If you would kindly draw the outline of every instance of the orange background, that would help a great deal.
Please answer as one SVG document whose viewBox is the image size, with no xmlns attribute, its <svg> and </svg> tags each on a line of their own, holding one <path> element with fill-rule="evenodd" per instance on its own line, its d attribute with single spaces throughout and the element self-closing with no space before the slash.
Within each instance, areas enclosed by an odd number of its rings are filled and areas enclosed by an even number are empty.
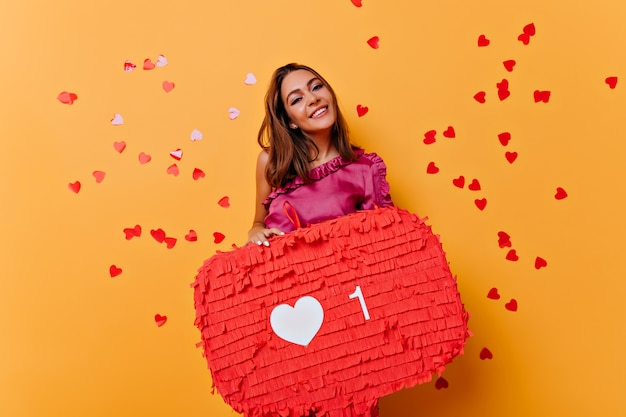
<svg viewBox="0 0 626 417">
<path fill-rule="evenodd" d="M 623 184 L 626 149 L 623 133 L 626 6 L 614 1 L 572 2 L 562 0 L 397 2 L 365 0 L 359 9 L 348 0 L 203 2 L 111 1 L 98 4 L 66 0 L 51 2 L 28 0 L 0 4 L 0 140 L 1 237 L 0 242 L 0 414 L 6 416 L 235 416 L 211 389 L 210 374 L 198 348 L 190 283 L 202 261 L 217 250 L 243 243 L 253 215 L 255 138 L 262 115 L 262 99 L 272 70 L 291 60 L 311 65 L 325 75 L 336 89 L 357 143 L 385 158 L 395 203 L 425 217 L 441 237 L 471 318 L 472 336 L 463 355 L 445 370 L 449 388 L 436 390 L 434 382 L 397 393 L 381 400 L 381 416 L 623 416 L 626 412 L 623 394 L 625 270 L 620 249 L 625 234 Z M 506 260 L 508 249 L 498 247 L 498 231 L 508 232 L 519 261 Z M 178 242 L 170 250 L 150 237 L 150 230 L 161 228 Z M 142 69 L 144 59 L 155 61 L 161 53 L 170 63 L 147 72 Z M 516 39 L 529 22 L 537 27 L 527 46 Z M 507 78 L 511 96 L 499 101 L 495 85 Z M 78 95 L 73 105 L 62 104 L 55 97 L 64 90 Z M 122 229 L 140 224 L 142 235 L 126 241 Z M 551 90 L 549 103 L 534 103 L 534 90 Z M 436 143 L 424 145 L 424 133 L 436 129 Z M 513 137 L 505 148 L 497 139 L 503 131 Z M 378 50 L 366 44 L 373 35 L 381 37 Z M 484 105 L 472 99 L 479 90 L 487 92 Z M 177 163 L 168 152 L 182 148 L 183 159 Z M 204 133 L 201 142 L 189 140 L 194 128 Z M 567 199 L 554 199 L 557 186 L 567 190 Z M 534 269 L 537 255 L 547 260 L 547 268 Z M 138 65 L 134 72 L 122 71 L 126 59 Z M 467 182 L 462 190 L 451 183 L 462 174 Z M 165 325 L 156 327 L 155 313 L 169 317 Z M 230 106 L 242 111 L 235 121 L 227 117 Z M 608 76 L 620 77 L 614 90 L 604 82 Z M 125 119 L 120 127 L 109 123 L 117 112 Z M 140 151 L 153 156 L 147 165 L 138 162 Z M 466 187 L 476 177 L 482 190 L 472 192 Z M 184 240 L 191 228 L 198 233 L 197 243 Z M 118 277 L 108 276 L 111 264 L 124 270 Z M 243 84 L 249 71 L 259 80 L 255 85 Z M 96 169 L 107 173 L 100 184 L 91 175 Z M 516 298 L 519 311 L 507 311 L 505 304 Z M 181 170 L 177 177 L 165 172 L 175 162 Z M 476 46 L 481 33 L 491 41 L 487 47 Z M 368 106 L 369 113 L 358 118 L 356 105 Z M 193 180 L 193 168 L 200 168 L 207 177 Z M 221 244 L 213 243 L 214 231 L 227 236 Z M 115 152 L 113 142 L 127 142 L 124 152 Z M 490 349 L 494 359 L 480 359 L 482 348 Z M 425 173 L 430 161 L 441 169 L 435 174 Z M 499 290 L 500 300 L 486 298 L 491 288 Z M 473 202 L 481 197 L 488 200 L 482 212 Z M 176 84 L 168 94 L 160 85 L 167 80 Z M 505 152 L 519 153 L 513 164 L 505 160 Z M 77 180 L 83 185 L 77 194 L 67 187 Z M 454 139 L 442 136 L 449 125 L 455 129 Z M 512 73 L 501 62 L 516 60 Z M 216 204 L 228 195 L 230 208 Z"/>
</svg>

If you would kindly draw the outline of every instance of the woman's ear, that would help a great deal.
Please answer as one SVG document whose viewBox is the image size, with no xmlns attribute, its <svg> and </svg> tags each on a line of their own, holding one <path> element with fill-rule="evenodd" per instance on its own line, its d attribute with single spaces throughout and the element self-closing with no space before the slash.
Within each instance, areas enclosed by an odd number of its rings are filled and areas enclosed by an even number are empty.
<svg viewBox="0 0 626 417">
<path fill-rule="evenodd" d="M 298 127 L 295 123 L 291 122 L 290 121 L 289 126 L 290 128 L 294 130 L 298 128 Z"/>
</svg>

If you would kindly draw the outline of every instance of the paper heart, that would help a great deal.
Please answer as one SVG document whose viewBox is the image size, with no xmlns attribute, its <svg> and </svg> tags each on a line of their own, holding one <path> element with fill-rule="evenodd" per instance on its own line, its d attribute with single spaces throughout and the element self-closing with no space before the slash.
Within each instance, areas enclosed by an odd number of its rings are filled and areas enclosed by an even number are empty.
<svg viewBox="0 0 626 417">
<path fill-rule="evenodd" d="M 195 230 L 191 229 L 190 229 L 188 233 L 185 236 L 185 240 L 190 241 L 188 242 L 193 242 L 197 241 L 197 234 Z"/>
<path fill-rule="evenodd" d="M 510 163 L 512 164 L 517 158 L 518 157 L 518 153 L 516 152 L 506 152 L 505 155 L 506 160 Z"/>
<path fill-rule="evenodd" d="M 183 151 L 180 149 L 176 149 L 178 150 L 172 151 L 170 152 L 170 156 L 176 160 L 179 161 L 181 160 L 183 155 Z"/>
<path fill-rule="evenodd" d="M 486 101 L 486 93 L 483 91 L 479 91 L 481 92 L 476 93 L 473 97 L 476 101 L 482 104 L 484 104 Z"/>
<path fill-rule="evenodd" d="M 159 243 L 163 243 L 166 237 L 166 234 L 164 230 L 160 228 L 158 229 L 152 229 L 150 232 L 151 236 Z"/>
<path fill-rule="evenodd" d="M 113 118 L 111 120 L 111 124 L 116 126 L 121 125 L 125 124 L 124 123 L 123 117 L 120 114 L 116 113 L 115 113 Z"/>
<path fill-rule="evenodd" d="M 423 143 L 428 145 L 436 142 L 436 131 L 434 130 L 428 130 L 424 135 Z"/>
<path fill-rule="evenodd" d="M 485 47 L 489 45 L 490 44 L 490 40 L 486 38 L 487 37 L 483 34 L 482 34 L 478 37 L 477 44 L 480 47 Z"/>
<path fill-rule="evenodd" d="M 143 67 L 144 70 L 152 70 L 155 68 L 155 64 L 148 58 L 144 60 Z"/>
<path fill-rule="evenodd" d="M 512 299 L 507 303 L 505 304 L 505 308 L 510 311 L 514 312 L 518 310 L 518 304 L 516 300 L 517 299 Z"/>
<path fill-rule="evenodd" d="M 122 153 L 126 147 L 126 143 L 123 141 L 119 141 L 121 142 L 114 142 L 113 145 L 114 149 L 119 153 Z"/>
<path fill-rule="evenodd" d="M 508 80 L 507 79 L 503 79 L 500 83 L 496 83 L 496 84 L 498 91 L 498 96 L 501 102 L 510 96 L 510 91 L 508 90 L 509 84 Z"/>
<path fill-rule="evenodd" d="M 562 188 L 557 186 L 556 193 L 554 196 L 555 199 L 560 200 L 561 200 L 567 197 L 568 195 L 566 191 Z"/>
<path fill-rule="evenodd" d="M 511 242 L 510 237 L 506 232 L 500 231 L 498 233 L 498 244 L 500 248 L 508 247 L 512 246 Z"/>
<path fill-rule="evenodd" d="M 455 186 L 459 188 L 463 188 L 465 183 L 465 179 L 463 175 L 460 176 L 452 181 Z"/>
<path fill-rule="evenodd" d="M 430 174 L 435 174 L 439 172 L 439 169 L 434 162 L 430 162 L 427 167 L 427 173 Z"/>
<path fill-rule="evenodd" d="M 512 72 L 516 63 L 516 61 L 514 60 L 505 60 L 507 61 L 503 61 L 503 65 L 508 72 Z"/>
<path fill-rule="evenodd" d="M 270 324 L 273 331 L 278 337 L 288 342 L 303 346 L 308 346 L 320 329 L 324 318 L 324 311 L 322 306 L 316 298 L 309 296 L 304 296 L 296 301 L 293 308 L 287 304 L 282 304 L 275 307 L 270 314 Z"/>
<path fill-rule="evenodd" d="M 536 33 L 536 29 L 534 23 L 528 23 L 523 29 L 523 33 L 528 35 L 530 36 L 534 36 Z"/>
<path fill-rule="evenodd" d="M 375 37 L 369 38 L 367 42 L 370 47 L 374 49 L 378 49 L 379 47 L 379 42 L 380 40 L 378 36 L 373 36 Z"/>
<path fill-rule="evenodd" d="M 537 102 L 542 102 L 546 103 L 549 102 L 551 92 L 546 90 L 542 91 L 538 90 L 534 90 L 534 100 L 537 104 Z"/>
<path fill-rule="evenodd" d="M 455 131 L 453 127 L 454 126 L 448 126 L 448 128 L 443 132 L 443 136 L 447 138 L 455 138 Z"/>
<path fill-rule="evenodd" d="M 254 74 L 252 73 L 248 73 L 244 81 L 244 84 L 248 85 L 252 85 L 256 84 L 257 80 Z"/>
<path fill-rule="evenodd" d="M 214 239 L 214 243 L 218 244 L 222 242 L 225 238 L 225 235 L 219 232 L 215 232 L 213 233 Z"/>
<path fill-rule="evenodd" d="M 481 187 L 479 182 L 477 179 L 473 179 L 471 183 L 469 184 L 468 189 L 472 191 L 477 191 L 481 190 Z"/>
<path fill-rule="evenodd" d="M 618 77 L 614 76 L 610 76 L 612 77 L 608 77 L 605 79 L 605 83 L 612 89 L 614 89 L 615 88 L 618 81 Z"/>
<path fill-rule="evenodd" d="M 228 196 L 224 196 L 218 201 L 218 205 L 219 205 L 222 207 L 226 208 L 230 207 L 229 198 Z"/>
<path fill-rule="evenodd" d="M 154 317 L 155 323 L 157 326 L 158 327 L 160 327 L 164 325 L 167 321 L 167 316 L 161 316 L 160 314 L 156 314 Z"/>
<path fill-rule="evenodd" d="M 76 181 L 72 183 L 69 183 L 68 185 L 69 189 L 75 193 L 77 193 L 79 192 L 81 188 L 81 184 L 80 181 Z"/>
<path fill-rule="evenodd" d="M 111 265 L 109 269 L 109 273 L 111 278 L 118 276 L 123 272 L 121 268 L 119 268 L 115 265 Z"/>
<path fill-rule="evenodd" d="M 441 377 L 438 377 L 435 383 L 435 388 L 439 390 L 442 389 L 446 389 L 449 387 L 449 383 L 448 382 L 445 378 Z"/>
<path fill-rule="evenodd" d="M 140 237 L 141 235 L 142 229 L 140 225 L 136 225 L 132 228 L 124 228 L 123 231 L 125 235 L 126 240 L 130 240 L 134 237 Z"/>
<path fill-rule="evenodd" d="M 493 354 L 492 353 L 488 348 L 484 347 L 481 351 L 479 356 L 481 360 L 486 360 L 484 359 L 490 360 L 493 358 Z"/>
<path fill-rule="evenodd" d="M 167 93 L 174 89 L 175 85 L 175 83 L 166 80 L 162 82 L 162 86 L 163 90 Z"/>
<path fill-rule="evenodd" d="M 477 208 L 482 211 L 484 210 L 487 204 L 487 199 L 485 198 L 481 198 L 483 199 L 476 199 L 474 202 Z"/>
<path fill-rule="evenodd" d="M 140 164 L 145 164 L 151 161 L 151 156 L 141 151 L 138 157 Z"/>
<path fill-rule="evenodd" d="M 177 239 L 172 237 L 165 237 L 164 240 L 168 249 L 172 249 L 176 244 L 177 243 Z"/>
<path fill-rule="evenodd" d="M 369 109 L 367 106 L 363 106 L 359 104 L 359 105 L 356 106 L 356 109 L 358 117 L 361 117 L 368 113 Z"/>
<path fill-rule="evenodd" d="M 167 65 L 168 63 L 168 61 L 165 56 L 160 54 L 158 57 L 155 65 L 158 67 L 163 67 Z"/>
<path fill-rule="evenodd" d="M 135 70 L 136 69 L 136 65 L 131 62 L 132 61 L 126 60 L 124 63 L 124 71 L 126 72 L 130 72 Z"/>
<path fill-rule="evenodd" d="M 539 269 L 547 266 L 547 261 L 544 259 L 538 256 L 537 256 L 535 260 L 535 265 L 534 263 L 535 269 Z"/>
<path fill-rule="evenodd" d="M 95 179 L 96 183 L 101 183 L 105 177 L 106 173 L 105 172 L 96 170 L 97 171 L 93 171 L 92 174 Z"/>
<path fill-rule="evenodd" d="M 179 169 L 177 165 L 175 164 L 171 164 L 167 169 L 167 174 L 175 176 L 178 176 L 179 174 Z"/>
<path fill-rule="evenodd" d="M 76 99 L 77 101 L 77 95 L 74 93 L 66 92 L 68 91 L 62 91 L 57 97 L 57 98 L 61 103 L 71 105 Z"/>
<path fill-rule="evenodd" d="M 190 137 L 191 141 L 198 141 L 203 139 L 203 135 L 198 129 L 194 129 L 191 133 Z"/>
<path fill-rule="evenodd" d="M 487 295 L 487 298 L 491 299 L 496 300 L 500 299 L 500 295 L 498 292 L 497 288 L 493 287 L 495 288 L 491 288 Z"/>
<path fill-rule="evenodd" d="M 230 107 L 228 110 L 229 118 L 232 120 L 236 119 L 240 114 L 240 112 L 237 108 L 233 107 Z"/>
<path fill-rule="evenodd" d="M 519 35 L 517 39 L 523 43 L 524 45 L 528 45 L 530 41 L 530 35 L 526 34 L 527 33 L 523 33 Z"/>
<path fill-rule="evenodd" d="M 509 250 L 506 256 L 506 259 L 510 261 L 514 261 L 514 262 L 519 260 L 519 256 L 517 254 L 515 249 L 510 249 L 512 250 Z"/>
<path fill-rule="evenodd" d="M 194 180 L 197 180 L 205 177 L 205 173 L 200 169 L 198 168 L 194 168 L 194 170 L 192 176 Z"/>
<path fill-rule="evenodd" d="M 352 4 L 356 6 L 357 7 L 362 7 L 362 0 L 351 0 Z"/>
<path fill-rule="evenodd" d="M 511 134 L 508 132 L 503 132 L 499 134 L 498 133 L 498 138 L 502 146 L 507 146 L 509 142 L 511 139 Z"/>
</svg>

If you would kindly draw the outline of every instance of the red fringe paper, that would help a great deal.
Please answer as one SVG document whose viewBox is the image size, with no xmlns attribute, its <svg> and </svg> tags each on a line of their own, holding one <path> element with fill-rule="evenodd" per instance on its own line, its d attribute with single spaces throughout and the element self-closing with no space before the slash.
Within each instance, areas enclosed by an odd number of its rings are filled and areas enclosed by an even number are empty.
<svg viewBox="0 0 626 417">
<path fill-rule="evenodd" d="M 272 239 L 269 247 L 249 245 L 224 253 L 218 253 L 203 263 L 194 282 L 196 324 L 201 332 L 204 353 L 217 390 L 228 404 L 247 417 L 302 417 L 313 411 L 317 417 L 346 417 L 377 416 L 377 399 L 399 390 L 429 381 L 434 373 L 441 374 L 446 364 L 462 353 L 468 333 L 468 318 L 440 242 L 423 220 L 404 210 L 392 207 L 356 213 L 307 227 Z M 324 311 L 323 324 L 308 346 L 294 344 L 277 337 L 270 324 L 270 312 L 280 304 L 294 305 L 303 296 L 312 296 L 320 302 Z M 358 300 L 348 298 L 359 285 L 370 315 L 367 321 Z"/>
</svg>

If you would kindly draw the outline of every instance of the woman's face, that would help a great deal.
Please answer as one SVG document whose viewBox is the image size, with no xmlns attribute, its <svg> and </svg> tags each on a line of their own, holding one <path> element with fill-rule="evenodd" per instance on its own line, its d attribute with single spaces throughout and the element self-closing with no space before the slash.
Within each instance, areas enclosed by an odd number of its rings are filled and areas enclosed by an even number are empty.
<svg viewBox="0 0 626 417">
<path fill-rule="evenodd" d="M 322 135 L 329 135 L 336 120 L 335 104 L 331 92 L 321 80 L 308 70 L 296 70 L 288 74 L 283 80 L 281 88 L 281 95 L 289 120 L 289 128 L 294 129 L 298 128 L 304 133 L 311 137 Z"/>
</svg>

